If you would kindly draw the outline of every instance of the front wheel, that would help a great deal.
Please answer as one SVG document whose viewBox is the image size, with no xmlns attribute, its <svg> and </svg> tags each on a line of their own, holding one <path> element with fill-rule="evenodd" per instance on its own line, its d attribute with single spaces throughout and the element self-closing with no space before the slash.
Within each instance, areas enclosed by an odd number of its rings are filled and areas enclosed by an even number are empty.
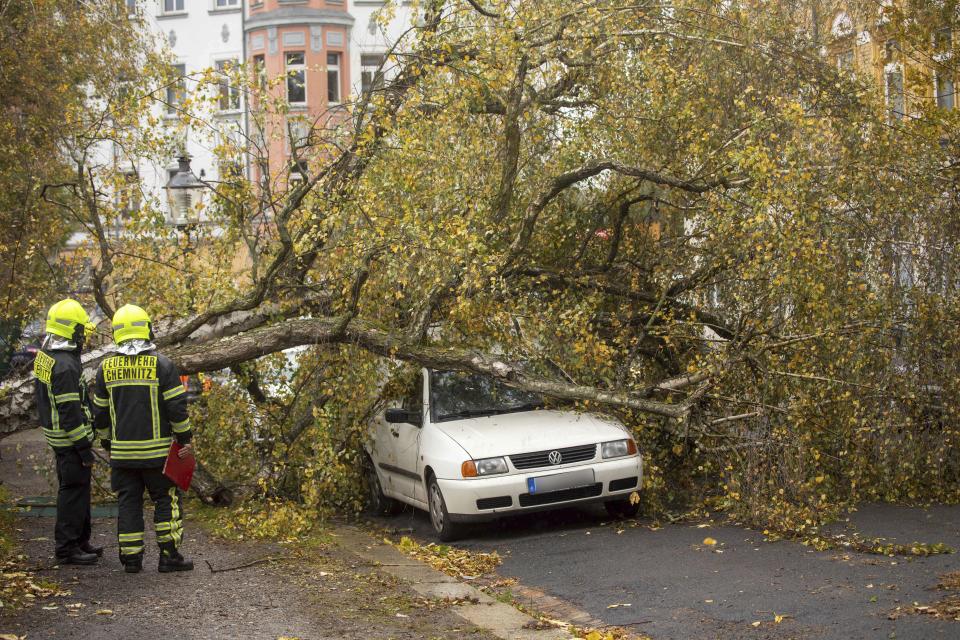
<svg viewBox="0 0 960 640">
<path fill-rule="evenodd" d="M 441 491 L 436 478 L 431 475 L 429 479 L 428 489 L 429 511 L 431 523 L 437 536 L 441 541 L 448 542 L 458 539 L 462 533 L 461 527 L 456 523 L 452 522 Z"/>
<path fill-rule="evenodd" d="M 364 473 L 365 481 L 367 492 L 367 508 L 370 514 L 384 516 L 392 516 L 398 514 L 404 506 L 396 500 L 385 495 L 373 462 L 368 458 L 365 466 Z"/>
<path fill-rule="evenodd" d="M 639 501 L 632 503 L 628 497 L 624 499 L 611 500 L 604 503 L 607 512 L 611 517 L 618 518 L 633 518 L 638 514 L 640 507 Z"/>
</svg>

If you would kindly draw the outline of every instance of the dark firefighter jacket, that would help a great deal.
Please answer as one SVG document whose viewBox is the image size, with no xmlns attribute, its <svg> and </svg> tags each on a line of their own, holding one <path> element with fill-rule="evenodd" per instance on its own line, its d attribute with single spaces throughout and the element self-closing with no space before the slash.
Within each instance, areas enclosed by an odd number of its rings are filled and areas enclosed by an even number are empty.
<svg viewBox="0 0 960 640">
<path fill-rule="evenodd" d="M 34 364 L 34 373 L 36 377 L 36 396 L 39 419 L 48 443 L 57 451 L 64 451 L 75 448 L 84 459 L 92 459 L 91 447 L 93 439 L 90 400 L 86 383 L 82 375 L 82 367 L 78 351 L 53 350 L 48 352 L 42 350 L 37 352 Z"/>
<path fill-rule="evenodd" d="M 96 431 L 106 449 L 110 450 L 112 466 L 127 468 L 145 468 L 162 467 L 174 436 L 180 444 L 188 444 L 192 437 L 187 409 L 187 397 L 176 367 L 168 358 L 151 350 L 135 355 L 115 355 L 102 361 L 98 370 L 93 398 Z"/>
</svg>

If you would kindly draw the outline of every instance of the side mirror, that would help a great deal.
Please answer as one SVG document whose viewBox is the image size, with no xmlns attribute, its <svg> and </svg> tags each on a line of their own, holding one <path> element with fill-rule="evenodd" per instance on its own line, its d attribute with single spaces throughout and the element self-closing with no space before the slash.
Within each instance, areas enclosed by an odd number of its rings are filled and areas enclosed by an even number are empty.
<svg viewBox="0 0 960 640">
<path fill-rule="evenodd" d="M 392 424 L 400 424 L 407 423 L 412 424 L 418 427 L 422 426 L 422 418 L 419 412 L 396 408 L 388 408 L 385 413 L 385 421 Z"/>
</svg>

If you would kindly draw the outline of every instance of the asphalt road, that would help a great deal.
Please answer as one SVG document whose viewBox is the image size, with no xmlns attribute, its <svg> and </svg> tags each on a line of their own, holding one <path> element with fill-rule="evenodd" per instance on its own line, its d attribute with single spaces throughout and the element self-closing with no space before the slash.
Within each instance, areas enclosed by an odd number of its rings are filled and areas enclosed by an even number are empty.
<svg viewBox="0 0 960 640">
<path fill-rule="evenodd" d="M 468 537 L 455 545 L 472 550 L 497 550 L 504 558 L 500 574 L 560 598 L 610 624 L 626 625 L 657 640 L 703 638 L 840 639 L 878 638 L 915 639 L 960 638 L 960 622 L 937 619 L 928 615 L 905 615 L 893 620 L 887 618 L 897 607 L 934 602 L 946 594 L 934 589 L 941 574 L 960 570 L 960 553 L 918 558 L 890 557 L 838 551 L 817 552 L 795 542 L 766 542 L 762 533 L 735 526 L 708 523 L 668 525 L 657 529 L 648 522 L 611 522 L 601 510 L 569 510 L 544 514 L 531 514 L 472 529 Z M 867 536 L 882 536 L 898 542 L 942 542 L 960 550 L 960 506 L 937 506 L 925 509 L 866 504 L 835 530 L 854 527 Z M 409 510 L 394 518 L 378 520 L 422 540 L 434 540 L 426 514 Z M 719 542 L 713 548 L 702 544 L 708 536 Z"/>
</svg>

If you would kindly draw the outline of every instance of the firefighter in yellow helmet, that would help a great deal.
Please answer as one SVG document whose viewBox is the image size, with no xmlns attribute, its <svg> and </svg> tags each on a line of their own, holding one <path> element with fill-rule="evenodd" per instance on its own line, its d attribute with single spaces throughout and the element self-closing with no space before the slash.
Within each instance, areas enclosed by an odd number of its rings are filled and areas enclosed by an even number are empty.
<svg viewBox="0 0 960 640">
<path fill-rule="evenodd" d="M 59 563 L 87 565 L 95 564 L 103 549 L 90 545 L 91 527 L 90 503 L 91 497 L 91 469 L 94 463 L 92 420 L 87 386 L 83 376 L 80 356 L 87 336 L 93 332 L 94 327 L 82 306 L 74 299 L 64 299 L 53 305 L 48 312 L 46 322 L 46 337 L 34 361 L 37 407 L 41 426 L 48 442 L 55 452 L 58 484 L 57 513 L 55 528 L 56 557 Z"/>
<path fill-rule="evenodd" d="M 158 570 L 164 572 L 192 570 L 193 562 L 184 559 L 179 550 L 182 539 L 182 503 L 177 486 L 161 472 L 174 438 L 183 446 L 181 457 L 191 454 L 191 431 L 187 409 L 187 397 L 176 367 L 169 359 L 156 351 L 150 317 L 142 308 L 128 304 L 117 310 L 111 322 L 117 354 L 103 360 L 98 371 L 93 399 L 97 432 L 105 449 L 110 452 L 112 489 L 118 493 L 118 534 L 120 559 L 127 573 L 135 573 L 141 571 L 144 551 L 143 495 L 146 488 L 155 506 L 154 526 L 160 553 Z"/>
</svg>

